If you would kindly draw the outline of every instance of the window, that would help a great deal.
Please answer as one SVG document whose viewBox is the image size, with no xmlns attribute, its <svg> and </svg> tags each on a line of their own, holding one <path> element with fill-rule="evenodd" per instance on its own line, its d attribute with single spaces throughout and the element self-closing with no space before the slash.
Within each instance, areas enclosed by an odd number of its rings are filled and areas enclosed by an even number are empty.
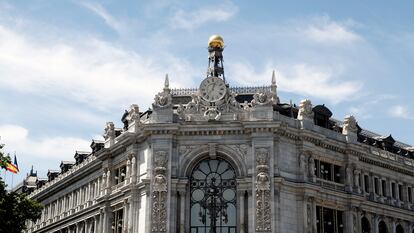
<svg viewBox="0 0 414 233">
<path fill-rule="evenodd" d="M 326 180 L 331 181 L 338 183 L 342 183 L 341 166 L 335 165 L 325 162 L 319 160 L 315 160 L 315 173 L 316 177 Z"/>
<path fill-rule="evenodd" d="M 343 227 L 344 229 L 343 220 L 343 212 L 338 210 L 318 206 L 316 207 L 317 225 L 317 232 L 320 233 L 343 233 Z"/>
<path fill-rule="evenodd" d="M 115 175 L 114 177 L 115 181 L 115 185 L 116 185 L 125 181 L 126 171 L 126 166 L 124 166 L 117 168 L 115 171 Z"/>
<path fill-rule="evenodd" d="M 398 188 L 399 197 L 398 197 L 400 201 L 403 201 L 403 195 L 402 190 L 403 192 L 403 186 L 400 184 L 399 183 Z"/>
<path fill-rule="evenodd" d="M 364 216 L 363 218 L 362 216 L 361 223 L 362 233 L 371 233 L 371 228 L 369 220 Z"/>
<path fill-rule="evenodd" d="M 393 181 L 391 187 L 392 185 L 392 198 L 394 198 L 395 200 L 396 196 L 396 185 Z"/>
<path fill-rule="evenodd" d="M 407 188 L 408 202 L 412 203 L 412 188 L 410 187 Z"/>
<path fill-rule="evenodd" d="M 229 163 L 220 159 L 209 159 L 201 162 L 196 166 L 192 173 L 190 180 L 190 193 L 191 197 L 190 204 L 190 232 L 193 233 L 216 232 L 225 233 L 236 233 L 236 175 L 234 170 Z"/>
<path fill-rule="evenodd" d="M 374 186 L 375 194 L 379 195 L 380 194 L 379 191 L 379 179 L 375 177 L 374 180 Z"/>
<path fill-rule="evenodd" d="M 386 196 L 387 193 L 386 188 L 386 181 L 385 180 L 381 180 L 382 188 L 382 196 Z"/>
<path fill-rule="evenodd" d="M 114 212 L 113 213 L 112 231 L 112 233 L 122 233 L 123 225 L 123 209 L 120 209 Z"/>
<path fill-rule="evenodd" d="M 369 176 L 368 175 L 364 175 L 364 190 L 367 194 L 369 191 Z"/>
</svg>

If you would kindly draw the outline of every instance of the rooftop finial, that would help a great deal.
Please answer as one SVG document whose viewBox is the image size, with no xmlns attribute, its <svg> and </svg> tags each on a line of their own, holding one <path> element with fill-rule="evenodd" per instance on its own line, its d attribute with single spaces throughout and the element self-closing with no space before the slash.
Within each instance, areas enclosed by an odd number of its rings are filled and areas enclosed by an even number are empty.
<svg viewBox="0 0 414 233">
<path fill-rule="evenodd" d="M 275 99 L 277 103 L 279 103 L 279 99 L 277 95 L 277 91 L 276 78 L 276 73 L 274 69 L 272 72 L 271 88 L 271 90 L 274 95 L 274 99 Z"/>
<path fill-rule="evenodd" d="M 170 81 L 168 79 L 168 74 L 165 74 L 164 88 L 169 88 L 170 86 Z"/>
<path fill-rule="evenodd" d="M 272 79 L 271 83 L 272 85 L 276 85 L 276 79 L 275 70 L 273 70 L 272 75 Z"/>
</svg>

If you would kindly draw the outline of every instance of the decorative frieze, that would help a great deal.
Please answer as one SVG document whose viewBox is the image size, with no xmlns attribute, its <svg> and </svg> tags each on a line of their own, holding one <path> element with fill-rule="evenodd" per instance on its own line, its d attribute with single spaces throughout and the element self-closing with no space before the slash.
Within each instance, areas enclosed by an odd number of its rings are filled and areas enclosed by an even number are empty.
<svg viewBox="0 0 414 233">
<path fill-rule="evenodd" d="M 167 201 L 168 187 L 167 173 L 168 155 L 167 151 L 155 151 L 153 161 L 154 166 L 152 184 L 152 196 L 151 194 L 152 202 L 152 225 L 151 232 L 167 232 Z"/>
<path fill-rule="evenodd" d="M 257 170 L 256 180 L 256 228 L 255 226 L 256 232 L 271 232 L 271 218 L 270 185 L 269 162 L 269 155 L 270 153 L 268 148 L 256 148 L 256 172 Z"/>
</svg>

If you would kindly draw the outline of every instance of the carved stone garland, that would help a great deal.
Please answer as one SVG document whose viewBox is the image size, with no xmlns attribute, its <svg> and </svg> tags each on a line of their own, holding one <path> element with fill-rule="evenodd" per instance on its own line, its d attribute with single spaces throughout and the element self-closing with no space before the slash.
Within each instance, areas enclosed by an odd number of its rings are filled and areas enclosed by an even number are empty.
<svg viewBox="0 0 414 233">
<path fill-rule="evenodd" d="M 206 101 L 201 98 L 199 93 L 191 95 L 192 99 L 186 106 L 180 104 L 177 110 L 177 113 L 181 119 L 191 120 L 191 115 L 199 114 L 203 116 L 206 120 L 220 120 L 222 113 L 236 113 L 241 111 L 240 105 L 236 99 L 237 94 L 228 90 L 224 98 L 214 103 L 214 105 Z"/>
<path fill-rule="evenodd" d="M 152 227 L 151 232 L 167 232 L 167 191 L 168 193 L 167 184 L 167 176 L 168 153 L 165 151 L 157 151 L 154 155 L 154 174 L 153 172 L 154 177 L 152 183 L 153 187 L 152 192 Z"/>
<path fill-rule="evenodd" d="M 256 232 L 271 232 L 271 217 L 270 194 L 270 189 L 269 166 L 269 150 L 266 148 L 257 148 L 256 151 L 256 168 L 257 172 L 256 181 Z"/>
</svg>

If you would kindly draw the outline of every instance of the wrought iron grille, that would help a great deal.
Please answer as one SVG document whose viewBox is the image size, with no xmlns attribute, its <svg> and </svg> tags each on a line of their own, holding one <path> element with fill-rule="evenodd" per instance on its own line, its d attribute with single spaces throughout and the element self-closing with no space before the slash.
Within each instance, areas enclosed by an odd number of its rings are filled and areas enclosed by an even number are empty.
<svg viewBox="0 0 414 233">
<path fill-rule="evenodd" d="M 191 233 L 236 233 L 236 178 L 235 171 L 229 163 L 220 159 L 208 159 L 199 163 L 194 170 L 190 179 L 191 203 L 191 226 L 190 224 Z"/>
</svg>

